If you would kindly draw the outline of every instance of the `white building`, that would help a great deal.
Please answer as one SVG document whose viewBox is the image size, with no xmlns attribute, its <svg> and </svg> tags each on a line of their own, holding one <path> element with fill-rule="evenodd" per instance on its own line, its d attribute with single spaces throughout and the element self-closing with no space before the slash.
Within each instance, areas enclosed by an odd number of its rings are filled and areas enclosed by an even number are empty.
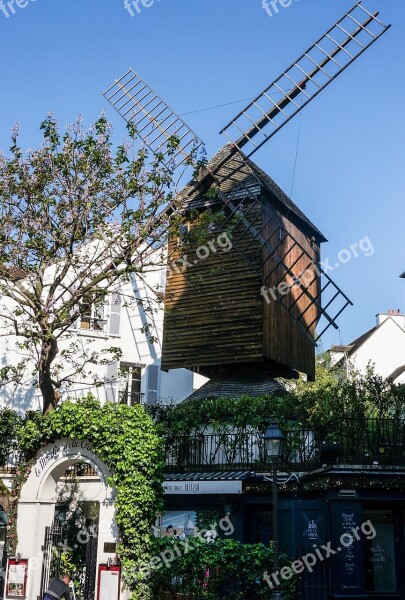
<svg viewBox="0 0 405 600">
<path fill-rule="evenodd" d="M 73 341 L 82 355 L 88 357 L 93 353 L 99 356 L 110 347 L 120 348 L 122 355 L 119 361 L 111 364 L 86 366 L 85 373 L 75 377 L 73 382 L 61 388 L 62 398 L 78 398 L 91 391 L 101 401 L 124 402 L 128 404 L 163 401 L 180 402 L 201 386 L 207 379 L 186 369 L 178 369 L 163 373 L 160 368 L 163 328 L 163 307 L 154 300 L 149 289 L 164 288 L 165 270 L 161 269 L 147 274 L 145 281 L 134 275 L 130 281 L 122 284 L 119 291 L 112 291 L 101 303 L 92 305 L 84 316 L 59 340 L 60 352 Z M 38 388 L 34 386 L 33 364 L 28 361 L 25 378 L 21 385 L 10 384 L 0 387 L 0 408 L 7 406 L 15 409 L 22 413 L 28 410 L 41 410 L 42 400 Z M 17 346 L 18 340 L 15 335 L 2 335 L 0 339 L 0 366 L 18 363 L 21 358 L 21 351 Z M 4 326 L 0 310 L 0 328 Z"/>
<path fill-rule="evenodd" d="M 376 315 L 376 326 L 364 333 L 347 346 L 334 346 L 330 349 L 332 364 L 346 365 L 349 374 L 352 370 L 365 374 L 369 366 L 373 366 L 376 373 L 386 380 L 390 379 L 398 384 L 405 383 L 405 316 L 398 310 L 390 310 L 386 313 L 380 313 Z"/>
</svg>

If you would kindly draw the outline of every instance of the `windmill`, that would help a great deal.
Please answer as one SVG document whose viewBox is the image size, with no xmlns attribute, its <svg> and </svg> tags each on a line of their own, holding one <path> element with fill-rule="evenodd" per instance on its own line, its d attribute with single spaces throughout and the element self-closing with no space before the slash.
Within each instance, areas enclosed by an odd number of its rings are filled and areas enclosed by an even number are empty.
<svg viewBox="0 0 405 600">
<path fill-rule="evenodd" d="M 221 130 L 229 142 L 179 194 L 184 217 L 182 245 L 175 238 L 168 241 L 171 265 L 186 265 L 184 269 L 169 268 L 166 291 L 166 308 L 162 369 L 186 367 L 211 375 L 223 369 L 259 368 L 274 376 L 294 377 L 298 370 L 306 373 L 311 380 L 314 376 L 314 351 L 317 341 L 329 327 L 338 328 L 337 318 L 352 302 L 320 266 L 320 244 L 326 240 L 321 233 L 272 179 L 251 161 L 252 156 L 310 102 L 385 33 L 390 28 L 379 19 L 379 13 L 370 13 L 359 1 L 351 9 Z M 125 120 L 134 125 L 140 137 L 153 154 L 162 153 L 167 168 L 173 171 L 190 162 L 190 157 L 203 146 L 201 140 L 137 73 L 131 69 L 104 92 L 105 97 Z M 201 259 L 191 233 L 205 210 L 220 214 L 222 218 L 211 224 L 213 237 L 230 236 L 233 249 L 223 254 L 211 244 L 211 254 Z M 170 143 L 174 136 L 178 141 L 174 154 Z"/>
</svg>

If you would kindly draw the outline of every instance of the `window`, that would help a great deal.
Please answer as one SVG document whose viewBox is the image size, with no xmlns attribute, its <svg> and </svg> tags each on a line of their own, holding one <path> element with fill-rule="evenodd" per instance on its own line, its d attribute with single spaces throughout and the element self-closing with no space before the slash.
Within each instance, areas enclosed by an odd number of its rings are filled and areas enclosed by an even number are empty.
<svg viewBox="0 0 405 600">
<path fill-rule="evenodd" d="M 105 299 L 104 295 L 99 295 L 99 296 L 83 300 L 84 311 L 82 314 L 80 321 L 80 329 L 85 330 L 98 331 L 102 332 L 105 331 L 106 320 L 105 319 Z"/>
<path fill-rule="evenodd" d="M 364 520 L 372 523 L 376 531 L 376 536 L 372 539 L 365 539 L 365 559 L 366 581 L 366 591 L 371 592 L 387 593 L 396 591 L 395 557 L 393 527 L 393 516 L 391 510 L 364 510 Z"/>
<path fill-rule="evenodd" d="M 131 406 L 142 403 L 143 395 L 141 392 L 141 379 L 142 365 L 126 363 L 121 363 L 119 379 L 119 390 L 118 394 L 119 402 Z"/>
</svg>

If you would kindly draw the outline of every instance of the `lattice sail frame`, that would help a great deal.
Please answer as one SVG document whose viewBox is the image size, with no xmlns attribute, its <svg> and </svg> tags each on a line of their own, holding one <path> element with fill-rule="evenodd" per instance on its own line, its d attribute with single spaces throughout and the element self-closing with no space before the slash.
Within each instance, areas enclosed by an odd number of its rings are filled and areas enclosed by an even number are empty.
<svg viewBox="0 0 405 600">
<path fill-rule="evenodd" d="M 391 27 L 378 20 L 379 12 L 373 14 L 364 8 L 362 2 L 358 2 L 298 59 L 289 67 L 219 132 L 224 135 L 239 149 L 244 149 L 244 153 L 249 157 L 260 148 L 373 44 Z"/>
<path fill-rule="evenodd" d="M 278 301 L 315 345 L 330 326 L 339 329 L 336 320 L 352 302 L 313 259 L 297 240 L 278 223 L 276 229 L 279 239 L 277 243 L 263 237 L 263 231 L 272 218 L 261 199 L 235 178 L 235 186 L 229 194 L 220 190 L 233 182 L 233 177 L 244 168 L 261 184 L 246 160 L 259 149 L 388 30 L 391 25 L 384 25 L 378 18 L 379 12 L 372 14 L 363 7 L 362 2 L 358 2 L 348 12 L 279 77 L 258 96 L 221 131 L 233 144 L 232 153 L 242 158 L 242 166 L 229 171 L 223 178 L 218 175 L 219 167 L 224 167 L 223 161 L 211 174 L 218 185 L 218 194 L 223 203 L 223 208 L 226 218 L 220 227 L 228 232 L 234 221 L 244 226 L 243 235 L 233 242 L 234 249 L 251 265 L 252 257 L 248 250 L 254 242 L 267 251 L 266 261 L 273 260 L 273 267 L 266 277 L 259 273 L 265 289 L 275 269 L 281 269 L 283 274 L 280 282 L 289 277 L 299 289 L 299 294 L 289 302 L 288 297 L 280 296 Z M 130 69 L 102 94 L 125 120 L 134 124 L 138 134 L 153 154 L 163 154 L 167 168 L 172 171 L 182 164 L 193 162 L 193 155 L 204 144 L 187 125 L 153 90 L 137 73 Z M 259 228 L 246 217 L 258 202 L 267 219 Z M 299 258 L 290 268 L 286 263 L 287 255 L 297 246 L 300 252 Z M 306 322 L 305 314 L 312 305 L 317 308 L 318 316 L 311 322 Z M 325 317 L 326 324 L 318 335 L 312 333 L 319 317 Z M 301 314 L 297 310 L 297 304 L 304 295 L 310 302 Z M 308 261 L 307 265 L 297 273 L 291 269 L 303 258 Z M 327 283 L 319 286 L 319 292 L 314 296 L 311 290 L 322 276 Z M 175 137 L 180 141 L 174 153 L 169 141 Z M 304 275 L 310 270 L 314 275 L 309 282 Z M 321 306 L 321 298 L 330 293 L 325 304 Z M 276 101 L 270 96 L 281 93 L 281 99 Z M 288 252 L 280 253 L 283 244 L 288 246 Z M 252 141 L 258 134 L 261 139 Z"/>
<path fill-rule="evenodd" d="M 199 149 L 203 149 L 203 143 L 198 137 L 188 126 L 154 91 L 131 67 L 124 75 L 113 83 L 102 95 L 126 121 L 133 124 L 139 136 L 154 155 L 163 154 L 163 163 L 169 170 L 173 172 L 184 163 L 192 163 Z M 174 147 L 170 142 L 174 140 L 179 144 Z"/>
</svg>

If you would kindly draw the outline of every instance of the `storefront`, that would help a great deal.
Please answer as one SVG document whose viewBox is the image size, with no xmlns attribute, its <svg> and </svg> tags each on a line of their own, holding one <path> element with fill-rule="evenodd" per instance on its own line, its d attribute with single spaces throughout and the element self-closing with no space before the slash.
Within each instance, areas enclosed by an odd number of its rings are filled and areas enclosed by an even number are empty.
<svg viewBox="0 0 405 600">
<path fill-rule="evenodd" d="M 302 478 L 300 483 L 281 488 L 279 512 L 281 550 L 295 560 L 310 554 L 314 554 L 314 566 L 302 572 L 298 585 L 301 600 L 317 600 L 375 598 L 379 600 L 393 598 L 405 599 L 405 498 L 402 490 L 405 486 L 405 472 L 384 470 L 366 471 L 332 468 L 327 472 Z M 161 535 L 166 535 L 166 529 L 172 527 L 179 535 L 191 521 L 196 528 L 204 519 L 216 520 L 227 516 L 232 526 L 232 537 L 245 543 L 271 543 L 273 531 L 273 515 L 271 499 L 271 483 L 253 479 L 247 472 L 193 474 L 172 476 L 165 484 L 166 491 L 165 498 L 166 512 L 161 521 Z M 227 481 L 233 481 L 232 487 L 227 487 Z M 207 488 L 207 480 L 212 482 Z"/>
</svg>

